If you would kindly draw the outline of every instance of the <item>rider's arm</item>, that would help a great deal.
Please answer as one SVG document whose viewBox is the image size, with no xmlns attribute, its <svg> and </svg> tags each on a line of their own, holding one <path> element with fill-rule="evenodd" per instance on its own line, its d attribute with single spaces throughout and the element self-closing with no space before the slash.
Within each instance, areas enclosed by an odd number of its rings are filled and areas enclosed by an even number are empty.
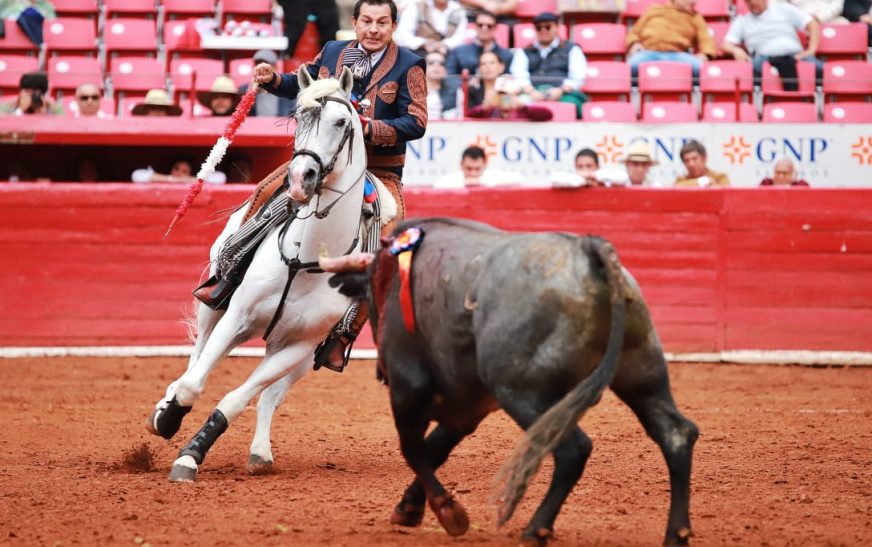
<svg viewBox="0 0 872 547">
<path fill-rule="evenodd" d="M 275 95 L 290 99 L 295 99 L 300 90 L 296 72 L 283 74 L 276 72 L 276 77 L 278 80 L 271 84 L 264 85 L 263 88 Z M 322 50 L 312 62 L 306 64 L 307 70 L 313 79 L 317 79 L 321 66 L 321 60 L 324 50 Z M 330 44 L 329 41 L 325 48 Z"/>
<path fill-rule="evenodd" d="M 390 146 L 402 142 L 419 139 L 424 135 L 428 121 L 426 100 L 427 90 L 425 75 L 424 60 L 420 58 L 406 73 L 404 78 L 400 78 L 397 99 L 399 114 L 396 118 L 376 120 L 370 120 L 367 141 L 376 145 Z"/>
</svg>

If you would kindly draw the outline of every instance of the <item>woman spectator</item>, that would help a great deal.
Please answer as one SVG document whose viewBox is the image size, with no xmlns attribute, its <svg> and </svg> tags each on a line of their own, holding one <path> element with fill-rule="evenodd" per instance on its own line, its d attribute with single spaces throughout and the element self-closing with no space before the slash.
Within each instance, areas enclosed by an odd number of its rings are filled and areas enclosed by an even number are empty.
<svg viewBox="0 0 872 547">
<path fill-rule="evenodd" d="M 427 97 L 428 119 L 435 120 L 454 117 L 456 102 L 455 94 L 446 83 L 445 56 L 438 52 L 430 52 L 425 58 L 427 66 L 426 75 L 428 93 Z"/>
<path fill-rule="evenodd" d="M 495 93 L 492 99 L 486 100 L 480 105 L 469 110 L 468 115 L 471 118 L 502 120 L 550 121 L 553 116 L 552 111 L 546 107 L 524 104 L 519 97 L 520 87 L 517 83 L 506 77 L 502 77 L 495 83 Z"/>
<path fill-rule="evenodd" d="M 470 82 L 468 93 L 469 97 L 467 103 L 469 108 L 477 107 L 486 102 L 490 104 L 495 103 L 496 97 L 496 84 L 498 79 L 505 71 L 505 66 L 496 52 L 492 51 L 486 51 L 481 54 L 479 58 L 478 69 L 478 76 Z"/>
</svg>

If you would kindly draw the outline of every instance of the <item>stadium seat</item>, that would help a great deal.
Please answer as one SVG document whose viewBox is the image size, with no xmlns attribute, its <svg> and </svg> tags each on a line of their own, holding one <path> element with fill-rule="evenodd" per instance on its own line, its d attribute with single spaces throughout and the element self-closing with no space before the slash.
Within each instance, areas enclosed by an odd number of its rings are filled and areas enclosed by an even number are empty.
<svg viewBox="0 0 872 547">
<path fill-rule="evenodd" d="M 872 64 L 865 61 L 849 60 L 847 61 L 830 61 L 825 63 L 823 81 L 824 102 L 830 102 L 842 100 L 865 101 L 872 100 Z"/>
<path fill-rule="evenodd" d="M 59 17 L 52 20 L 45 21 L 43 27 L 45 47 L 48 55 L 60 52 L 65 54 L 73 52 L 91 54 L 97 54 L 96 31 L 94 21 L 86 18 Z"/>
<path fill-rule="evenodd" d="M 691 65 L 686 63 L 657 61 L 641 63 L 638 67 L 638 88 L 641 98 L 642 106 L 651 100 L 683 101 L 690 102 L 693 85 L 692 69 Z"/>
<path fill-rule="evenodd" d="M 163 47 L 168 61 L 179 54 L 183 54 L 187 57 L 198 57 L 203 58 L 208 57 L 209 53 L 204 51 L 199 48 L 199 35 L 193 25 L 194 19 L 184 20 L 164 21 L 163 26 Z"/>
<path fill-rule="evenodd" d="M 723 52 L 722 47 L 723 41 L 728 31 L 730 24 L 729 22 L 714 21 L 707 24 L 709 34 L 715 42 L 716 52 L 716 59 L 728 58 L 732 59 L 732 57 L 728 56 Z"/>
<path fill-rule="evenodd" d="M 119 57 L 114 60 L 111 75 L 112 88 L 117 97 L 119 94 L 130 95 L 144 95 L 149 89 L 166 88 L 166 79 L 163 63 L 157 59 L 142 57 Z"/>
<path fill-rule="evenodd" d="M 816 123 L 818 119 L 817 106 L 812 103 L 781 102 L 777 103 L 763 104 L 763 111 L 762 122 L 768 122 L 793 123 Z"/>
<path fill-rule="evenodd" d="M 532 102 L 531 105 L 547 108 L 552 112 L 553 117 L 551 121 L 576 121 L 577 119 L 576 113 L 577 111 L 575 104 L 563 102 L 551 101 Z"/>
<path fill-rule="evenodd" d="M 736 109 L 736 103 L 732 102 L 714 102 L 712 103 L 704 103 L 703 108 L 702 121 L 709 122 L 737 122 Z M 747 103 L 739 103 L 739 122 L 759 122 L 759 117 L 757 111 L 753 104 Z"/>
<path fill-rule="evenodd" d="M 55 57 L 48 61 L 48 73 L 49 85 L 53 95 L 57 96 L 58 90 L 64 95 L 71 94 L 80 83 L 93 83 L 103 88 L 103 76 L 99 60 L 95 57 L 73 56 Z"/>
<path fill-rule="evenodd" d="M 749 62 L 745 62 L 725 60 L 711 61 L 705 63 L 700 70 L 699 87 L 703 102 L 711 101 L 736 100 L 736 83 L 739 83 L 739 101 L 744 102 L 750 102 L 753 92 L 753 65 Z"/>
<path fill-rule="evenodd" d="M 55 6 L 55 11 L 57 16 L 90 16 L 95 19 L 99 13 L 97 0 L 55 0 L 51 3 Z"/>
<path fill-rule="evenodd" d="M 107 18 L 113 18 L 117 16 L 128 17 L 134 15 L 149 16 L 149 18 L 156 19 L 157 8 L 154 0 L 103 0 L 103 4 L 105 12 Z"/>
<path fill-rule="evenodd" d="M 515 10 L 515 16 L 524 21 L 529 21 L 537 15 L 543 12 L 547 12 L 558 13 L 558 0 L 519 0 Z"/>
<path fill-rule="evenodd" d="M 730 0 L 697 0 L 694 6 L 694 10 L 705 18 L 707 22 L 722 21 L 729 21 L 729 16 Z"/>
<path fill-rule="evenodd" d="M 176 97 L 189 94 L 192 85 L 193 73 L 196 72 L 195 91 L 208 91 L 215 78 L 225 73 L 223 61 L 215 59 L 173 59 L 170 64 L 170 78 Z"/>
<path fill-rule="evenodd" d="M 114 116 L 116 113 L 116 102 L 110 97 L 105 96 L 101 98 L 100 105 L 100 111 L 109 116 Z M 78 111 L 78 105 L 75 101 L 75 96 L 71 94 L 63 97 L 61 102 L 66 112 L 75 115 Z"/>
<path fill-rule="evenodd" d="M 533 23 L 518 23 L 513 26 L 513 47 L 518 48 L 525 48 L 531 45 L 531 43 L 536 39 L 536 32 Z M 566 26 L 560 23 L 558 33 L 559 37 L 563 40 L 568 40 L 568 31 Z"/>
<path fill-rule="evenodd" d="M 229 69 L 228 73 L 237 86 L 250 83 L 252 78 L 253 62 L 249 56 L 245 58 L 232 59 L 229 63 Z"/>
<path fill-rule="evenodd" d="M 571 34 L 573 42 L 580 45 L 588 61 L 603 60 L 611 60 L 618 61 L 623 60 L 626 49 L 625 41 L 626 37 L 626 26 L 619 24 L 597 23 L 573 25 Z"/>
<path fill-rule="evenodd" d="M 853 59 L 866 60 L 868 35 L 867 31 L 868 25 L 862 22 L 847 24 L 821 24 L 820 42 L 817 52 L 818 56 L 827 60 L 848 60 Z"/>
<path fill-rule="evenodd" d="M 693 104 L 687 102 L 665 101 L 658 102 L 650 102 L 642 106 L 642 115 L 640 120 L 644 122 L 656 122 L 679 123 L 697 122 L 699 118 L 696 108 Z"/>
<path fill-rule="evenodd" d="M 10 53 L 35 55 L 39 53 L 39 48 L 32 42 L 28 38 L 14 20 L 7 20 L 5 23 L 5 37 L 0 40 L 0 54 L 8 54 Z"/>
<path fill-rule="evenodd" d="M 132 115 L 131 110 L 137 103 L 142 102 L 144 98 L 144 94 L 131 94 L 120 98 L 117 102 L 117 115 L 125 117 Z"/>
<path fill-rule="evenodd" d="M 107 61 L 107 69 L 111 69 L 111 59 L 119 54 L 156 54 L 157 45 L 156 32 L 156 24 L 153 20 L 133 18 L 106 19 L 104 26 L 103 38 Z"/>
<path fill-rule="evenodd" d="M 586 76 L 583 91 L 594 100 L 604 100 L 629 101 L 631 91 L 631 71 L 628 64 L 615 61 L 596 61 L 588 63 Z"/>
<path fill-rule="evenodd" d="M 213 16 L 216 8 L 216 0 L 163 0 L 162 4 L 165 15 L 167 19 L 176 19 L 178 15 L 181 18 L 196 16 Z"/>
<path fill-rule="evenodd" d="M 742 0 L 733 0 L 734 12 L 736 16 L 741 15 L 749 13 L 749 10 L 746 3 Z"/>
<path fill-rule="evenodd" d="M 800 90 L 793 92 L 783 90 L 782 83 L 777 70 L 769 62 L 763 63 L 761 78 L 761 88 L 763 96 L 763 102 L 768 102 L 773 99 L 779 101 L 803 101 L 814 100 L 815 86 L 816 88 L 815 64 L 810 62 L 800 62 L 796 63 Z"/>
<path fill-rule="evenodd" d="M 230 19 L 260 19 L 266 21 L 270 20 L 272 16 L 271 5 L 271 0 L 223 0 L 222 5 L 222 23 Z M 303 16 L 306 14 L 299 14 Z"/>
<path fill-rule="evenodd" d="M 494 35 L 495 42 L 505 48 L 509 48 L 510 44 L 510 39 L 509 39 L 511 31 L 509 25 L 502 23 L 497 23 Z M 468 44 L 473 43 L 476 37 L 476 28 L 474 22 L 469 22 L 467 26 L 465 37 L 465 43 Z"/>
<path fill-rule="evenodd" d="M 829 123 L 872 123 L 872 103 L 846 102 L 824 104 L 824 110 L 823 121 Z"/>
<path fill-rule="evenodd" d="M 633 123 L 637 121 L 636 111 L 633 105 L 629 102 L 607 101 L 602 101 L 598 102 L 587 102 L 583 104 L 582 117 L 583 121 L 589 122 Z"/>
<path fill-rule="evenodd" d="M 20 78 L 24 73 L 36 71 L 39 67 L 39 63 L 36 57 L 21 55 L 0 55 L 0 94 L 15 93 L 18 91 Z"/>
<path fill-rule="evenodd" d="M 668 3 L 668 0 L 627 0 L 624 10 L 620 13 L 619 18 L 621 23 L 631 25 L 635 20 L 639 19 L 644 12 L 650 5 L 657 4 L 664 4 Z"/>
</svg>

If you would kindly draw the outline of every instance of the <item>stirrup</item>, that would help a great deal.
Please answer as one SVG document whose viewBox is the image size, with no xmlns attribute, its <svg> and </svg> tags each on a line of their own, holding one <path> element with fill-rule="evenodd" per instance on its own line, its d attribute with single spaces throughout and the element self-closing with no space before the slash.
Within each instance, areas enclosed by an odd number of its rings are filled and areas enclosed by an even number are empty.
<svg viewBox="0 0 872 547">
<path fill-rule="evenodd" d="M 229 304 L 230 298 L 238 287 L 240 283 L 237 281 L 219 278 L 212 275 L 209 279 L 199 286 L 193 292 L 193 296 L 209 307 L 214 310 L 226 310 Z"/>
<path fill-rule="evenodd" d="M 339 373 L 343 372 L 349 361 L 353 343 L 356 337 L 351 333 L 338 333 L 334 331 L 328 335 L 326 339 L 317 346 L 314 353 L 314 365 L 313 370 L 317 370 L 323 367 Z M 344 345 L 341 365 L 331 361 L 330 357 L 339 344 Z"/>
</svg>

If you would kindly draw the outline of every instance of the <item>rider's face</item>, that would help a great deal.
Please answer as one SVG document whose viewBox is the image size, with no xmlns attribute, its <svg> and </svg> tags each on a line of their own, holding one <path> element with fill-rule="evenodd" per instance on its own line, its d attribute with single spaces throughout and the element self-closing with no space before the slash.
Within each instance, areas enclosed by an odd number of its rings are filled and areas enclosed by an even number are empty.
<svg viewBox="0 0 872 547">
<path fill-rule="evenodd" d="M 397 25 L 391 18 L 391 10 L 389 4 L 371 5 L 364 2 L 360 7 L 359 17 L 352 19 L 357 39 L 366 51 L 373 53 L 381 50 L 390 42 Z"/>
</svg>

